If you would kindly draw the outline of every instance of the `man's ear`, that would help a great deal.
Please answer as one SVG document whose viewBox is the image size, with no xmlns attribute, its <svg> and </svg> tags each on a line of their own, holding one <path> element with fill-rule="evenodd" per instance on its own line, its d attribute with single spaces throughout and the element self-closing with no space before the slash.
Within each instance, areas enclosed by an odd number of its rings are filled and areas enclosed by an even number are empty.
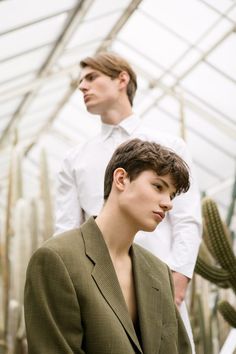
<svg viewBox="0 0 236 354">
<path fill-rule="evenodd" d="M 128 177 L 128 175 L 124 168 L 118 167 L 120 168 L 115 169 L 115 171 L 113 173 L 113 183 L 117 190 L 122 191 L 124 190 L 127 183 Z"/>
<path fill-rule="evenodd" d="M 123 72 L 120 72 L 119 76 L 120 88 L 126 88 L 130 80 L 130 76 L 129 75 L 126 71 L 121 71 Z"/>
</svg>

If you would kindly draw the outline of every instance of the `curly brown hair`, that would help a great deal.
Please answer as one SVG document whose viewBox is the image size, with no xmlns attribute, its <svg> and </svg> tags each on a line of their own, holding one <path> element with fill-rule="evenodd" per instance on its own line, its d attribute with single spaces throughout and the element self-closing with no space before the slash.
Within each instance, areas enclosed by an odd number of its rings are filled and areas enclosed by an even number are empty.
<svg viewBox="0 0 236 354">
<path fill-rule="evenodd" d="M 111 190 L 113 181 L 113 174 L 116 169 L 120 167 L 126 171 L 130 180 L 131 181 L 138 177 L 141 172 L 148 170 L 154 171 L 159 176 L 170 175 L 172 182 L 176 189 L 176 195 L 187 192 L 190 186 L 190 181 L 189 168 L 185 161 L 173 151 L 154 142 L 145 141 L 136 138 L 136 139 L 129 140 L 119 146 L 113 154 L 108 164 L 105 172 L 104 187 L 104 200 L 107 200 Z"/>
</svg>

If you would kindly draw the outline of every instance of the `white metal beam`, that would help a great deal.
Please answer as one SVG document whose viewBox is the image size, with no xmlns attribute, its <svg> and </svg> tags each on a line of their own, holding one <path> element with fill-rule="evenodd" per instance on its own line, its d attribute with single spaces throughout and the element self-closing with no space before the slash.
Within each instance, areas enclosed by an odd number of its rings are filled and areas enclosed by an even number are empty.
<svg viewBox="0 0 236 354">
<path fill-rule="evenodd" d="M 61 54 L 66 45 L 69 41 L 76 30 L 92 4 L 96 0 L 81 0 L 69 18 L 67 24 L 63 30 L 61 35 L 52 51 L 43 65 L 40 70 L 38 76 L 39 79 L 46 77 Z M 36 96 L 39 89 L 42 83 L 39 81 L 37 85 L 24 97 L 20 105 L 15 113 L 12 117 L 4 131 L 0 139 L 0 145 L 4 143 L 10 132 L 16 127 L 20 120 L 27 110 L 33 101 Z"/>
</svg>

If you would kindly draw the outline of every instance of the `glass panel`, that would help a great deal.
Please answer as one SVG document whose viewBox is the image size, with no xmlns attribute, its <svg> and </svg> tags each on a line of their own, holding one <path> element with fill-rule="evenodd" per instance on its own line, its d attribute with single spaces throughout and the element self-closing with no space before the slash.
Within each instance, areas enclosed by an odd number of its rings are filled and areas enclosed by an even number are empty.
<svg viewBox="0 0 236 354">
<path fill-rule="evenodd" d="M 147 112 L 143 118 L 148 126 L 154 131 L 156 130 L 157 132 L 160 131 L 177 136 L 180 136 L 180 129 L 179 120 L 178 116 L 171 115 L 164 111 L 159 109 L 160 108 L 154 106 Z"/>
<path fill-rule="evenodd" d="M 203 119 L 207 121 L 215 128 L 219 130 L 224 134 L 234 139 L 236 132 L 234 126 L 234 119 L 228 116 L 223 112 L 219 111 L 215 105 L 211 105 L 207 100 L 195 94 L 189 90 L 185 89 L 184 94 L 184 98 L 186 107 Z"/>
<path fill-rule="evenodd" d="M 45 60 L 51 49 L 51 47 L 47 47 L 49 48 L 44 48 L 31 53 L 26 54 L 20 57 L 13 59 L 10 60 L 1 64 L 0 67 L 0 83 L 6 80 L 13 79 L 14 79 L 15 75 L 16 77 L 21 74 L 31 72 L 35 70 L 39 70 Z"/>
<path fill-rule="evenodd" d="M 38 2 L 27 0 L 22 0 L 20 1 L 16 0 L 7 1 L 1 2 L 1 11 L 0 32 L 6 31 L 8 29 L 17 27 L 46 16 L 51 15 L 57 12 L 65 10 L 71 8 L 77 4 L 77 0 L 49 0 L 41 0 Z"/>
<path fill-rule="evenodd" d="M 11 156 L 11 150 L 10 148 L 6 148 L 8 149 L 1 150 L 0 167 L 0 176 L 1 190 L 1 194 L 0 203 L 3 202 L 5 203 L 6 201 L 4 197 L 5 188 L 8 186 L 9 180 L 9 175 Z"/>
<path fill-rule="evenodd" d="M 69 104 L 65 106 L 63 110 L 61 111 L 57 120 L 54 124 L 55 129 L 61 131 L 61 127 L 64 126 L 63 129 L 67 136 L 71 136 L 72 140 L 76 141 L 83 139 L 87 139 L 95 135 L 99 132 L 100 128 L 100 118 L 91 114 L 87 112 L 84 106 L 82 95 L 77 91 L 72 97 Z"/>
<path fill-rule="evenodd" d="M 198 164 L 196 160 L 195 159 L 194 164 L 198 183 L 201 188 L 200 187 L 201 192 L 205 192 L 210 188 L 213 186 L 217 185 L 220 183 L 219 179 L 213 176 L 206 170 L 206 166 Z"/>
<path fill-rule="evenodd" d="M 203 0 L 207 3 L 214 8 L 218 10 L 223 13 L 224 12 L 226 12 L 229 7 L 232 6 L 232 1 L 230 0 Z"/>
<path fill-rule="evenodd" d="M 202 166 L 205 166 L 206 170 L 210 169 L 214 173 L 216 178 L 218 178 L 222 180 L 228 178 L 233 172 L 234 174 L 235 163 L 234 159 L 226 156 L 226 155 L 214 147 L 206 141 L 202 139 L 201 140 L 194 134 L 188 133 L 189 138 L 188 141 L 188 145 L 191 146 L 191 149 L 194 153 L 194 158 L 201 162 Z M 204 160 L 203 158 L 204 155 Z"/>
<path fill-rule="evenodd" d="M 232 33 L 227 39 L 211 53 L 207 59 L 209 62 L 214 64 L 215 65 L 231 77 L 235 79 L 236 81 L 236 49 L 235 51 L 236 45 L 236 37 L 235 33 Z"/>
<path fill-rule="evenodd" d="M 121 31 L 118 36 L 118 38 L 126 42 L 130 42 L 132 46 L 144 55 L 149 57 L 166 68 L 169 66 L 186 50 L 187 46 L 184 42 L 179 39 L 151 21 L 150 21 L 142 14 L 136 11 L 133 15 L 128 22 Z M 140 47 L 140 38 L 143 38 L 143 30 L 145 27 L 145 39 Z"/>
<path fill-rule="evenodd" d="M 232 21 L 236 21 L 236 3 L 230 0 L 184 0 L 180 2 L 173 0 L 160 1 L 146 0 L 141 2 L 137 10 L 127 21 L 109 48 L 127 58 L 137 73 L 139 88 L 135 100 L 134 111 L 141 115 L 153 130 L 167 132 L 180 137 L 180 103 L 175 94 L 182 91 L 187 102 L 184 111 L 186 123 L 186 138 L 195 163 L 201 190 L 212 190 L 234 176 L 236 143 L 235 114 L 236 110 L 235 87 L 236 38 Z M 123 0 L 116 2 L 108 0 L 95 0 L 70 42 L 51 70 L 59 71 L 66 67 L 76 68 L 72 73 L 46 80 L 19 123 L 19 145 L 29 144 L 34 137 L 39 138 L 25 161 L 24 177 L 27 181 L 27 194 L 31 195 L 38 192 L 39 157 L 42 146 L 47 149 L 51 173 L 54 180 L 56 170 L 61 163 L 62 157 L 69 148 L 97 134 L 100 129 L 100 118 L 86 112 L 81 94 L 76 90 L 47 131 L 37 136 L 42 127 L 46 126 L 49 118 L 68 89 L 71 81 L 79 72 L 78 62 L 84 57 L 94 53 L 131 1 Z M 45 61 L 62 31 L 68 17 L 68 12 L 50 19 L 42 21 L 43 17 L 52 15 L 80 4 L 75 0 L 43 0 L 37 3 L 28 0 L 0 2 L 1 13 L 0 32 L 1 60 L 35 48 L 40 45 L 48 46 L 0 63 L 0 99 L 7 90 L 18 97 L 0 104 L 0 134 L 7 125 L 18 107 L 23 97 L 24 86 L 34 80 L 38 71 Z M 7 181 L 7 171 L 10 155 L 1 150 L 0 161 L 1 196 L 5 196 Z M 230 187 L 225 188 L 214 196 L 224 211 L 230 200 Z M 25 24 L 25 28 L 4 35 L 3 32 Z M 187 71 L 187 76 L 175 84 L 178 77 L 185 76 Z M 26 26 L 36 20 L 42 22 Z M 154 79 L 156 86 L 149 87 Z M 205 56 L 212 46 L 214 50 Z M 215 66 L 222 74 L 209 65 Z M 172 94 L 167 88 L 173 87 Z M 226 79 L 224 73 L 232 78 Z M 201 59 L 201 63 L 194 67 Z"/>
<path fill-rule="evenodd" d="M 211 143 L 217 147 L 219 151 L 220 151 L 234 159 L 236 148 L 236 138 L 229 137 L 226 133 L 220 129 L 218 129 L 216 123 L 215 125 L 210 123 L 202 116 L 198 114 L 193 112 L 187 108 L 185 108 L 186 123 L 188 130 L 192 129 L 198 133 L 199 139 L 199 144 L 201 144 L 201 140 L 207 140 L 211 145 Z"/>
<path fill-rule="evenodd" d="M 89 12 L 86 17 L 86 21 L 101 17 L 113 11 L 120 11 L 130 4 L 130 0 L 120 0 L 117 2 L 112 1 L 108 0 L 98 0 L 94 1 Z"/>
<path fill-rule="evenodd" d="M 232 30 L 233 31 L 234 26 L 228 21 L 223 19 L 216 27 L 205 36 L 203 38 L 199 44 L 198 45 L 199 48 L 205 52 L 209 50 L 212 46 L 213 47 L 224 38 L 225 34 Z"/>
<path fill-rule="evenodd" d="M 158 20 L 167 25 L 174 31 L 178 34 L 187 39 L 190 43 L 194 43 L 206 30 L 216 19 L 219 16 L 199 1 L 195 0 L 193 1 L 185 0 L 181 0 L 181 2 L 173 0 L 158 1 L 154 0 L 147 0 L 142 2 L 140 8 L 152 16 L 155 16 Z M 199 19 L 201 19 L 201 24 L 199 27 Z"/>
<path fill-rule="evenodd" d="M 77 63 L 78 65 L 78 72 L 79 70 L 79 61 L 86 57 L 93 55 L 97 48 L 101 43 L 102 39 L 100 38 L 96 38 L 90 42 L 85 42 L 78 45 L 65 51 L 59 59 L 58 62 L 59 66 L 64 67 Z"/>
<path fill-rule="evenodd" d="M 17 97 L 16 99 L 10 100 L 6 102 L 1 102 L 0 100 L 0 117 L 3 116 L 13 114 L 16 110 L 23 97 L 23 96 L 21 97 Z"/>
<path fill-rule="evenodd" d="M 35 75 L 31 73 L 29 74 L 27 74 L 20 77 L 15 77 L 11 80 L 7 80 L 4 82 L 0 83 L 0 95 L 1 97 L 1 92 L 5 92 L 11 89 L 11 90 L 15 88 L 23 85 L 26 84 L 30 83 L 35 77 Z"/>
<path fill-rule="evenodd" d="M 236 5 L 229 14 L 228 17 L 234 21 L 236 21 Z"/>
<path fill-rule="evenodd" d="M 55 41 L 60 34 L 66 19 L 67 19 L 67 15 L 63 14 L 55 18 L 51 19 L 31 26 L 8 34 L 0 37 L 0 48 L 1 46 L 0 58 L 8 57 L 25 51 L 29 49 L 46 43 Z M 16 43 L 20 43 L 20 46 L 16 45 Z"/>
<path fill-rule="evenodd" d="M 186 53 L 186 55 L 173 67 L 172 72 L 179 77 L 180 77 L 186 73 L 189 69 L 190 68 L 199 60 L 201 56 L 200 52 L 194 49 L 193 49 Z"/>
<path fill-rule="evenodd" d="M 73 36 L 72 39 L 67 47 L 68 48 L 70 48 L 79 45 L 80 43 L 84 43 L 86 38 L 86 41 L 91 41 L 99 37 L 100 39 L 105 38 L 108 33 L 109 33 L 111 29 L 118 19 L 122 13 L 119 11 L 109 16 L 107 16 L 105 22 L 103 18 L 98 18 L 91 22 L 83 22 L 78 28 L 78 29 Z"/>
<path fill-rule="evenodd" d="M 129 61 L 137 72 L 137 70 L 141 73 L 145 71 L 148 75 L 154 79 L 154 78 L 158 77 L 163 73 L 163 69 L 157 64 L 155 64 L 155 61 L 150 56 L 150 58 L 145 55 L 145 53 L 141 53 L 139 49 L 135 48 L 131 43 L 130 46 L 128 42 L 122 42 L 119 40 L 115 40 L 111 48 L 112 50 L 113 51 L 118 53 Z"/>
<path fill-rule="evenodd" d="M 33 128 L 36 126 L 44 126 L 47 122 L 50 115 L 55 109 L 55 107 L 53 106 L 47 106 L 45 107 L 39 111 L 34 112 L 25 114 L 24 116 L 25 117 L 21 119 L 19 123 L 19 129 L 28 131 L 28 130 Z"/>
<path fill-rule="evenodd" d="M 181 86 L 186 87 L 201 98 L 201 97 L 220 110 L 230 117 L 235 117 L 236 108 L 235 89 L 235 85 L 231 82 L 227 80 L 221 75 L 214 71 L 208 66 L 206 64 L 202 63 L 189 75 L 182 82 Z"/>
</svg>

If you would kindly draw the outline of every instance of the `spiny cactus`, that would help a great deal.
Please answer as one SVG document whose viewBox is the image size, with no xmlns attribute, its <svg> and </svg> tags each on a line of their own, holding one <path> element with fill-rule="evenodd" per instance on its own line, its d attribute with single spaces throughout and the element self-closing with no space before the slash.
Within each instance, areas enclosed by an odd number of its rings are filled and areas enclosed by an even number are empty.
<svg viewBox="0 0 236 354">
<path fill-rule="evenodd" d="M 222 301 L 218 306 L 218 310 L 220 311 L 222 315 L 225 319 L 232 327 L 236 328 L 236 310 L 226 301 Z"/>
<path fill-rule="evenodd" d="M 207 229 L 207 235 L 209 239 L 209 243 L 214 251 L 214 255 L 217 261 L 223 268 L 227 270 L 234 275 L 235 280 L 236 272 L 236 259 L 229 241 L 229 233 L 226 228 L 221 219 L 217 206 L 215 202 L 209 198 L 206 198 L 203 202 L 202 209 L 203 207 L 203 213 L 205 225 Z M 236 283 L 235 288 L 236 290 Z"/>
<path fill-rule="evenodd" d="M 40 176 L 41 196 L 44 208 L 44 238 L 45 240 L 53 235 L 53 212 L 52 205 L 51 192 L 51 188 L 48 169 L 48 165 L 46 155 L 46 153 L 43 149 L 41 152 L 41 157 Z"/>
<path fill-rule="evenodd" d="M 2 279 L 0 283 L 0 286 L 2 286 L 2 300 L 0 304 L 0 313 L 1 311 L 0 320 L 0 341 L 7 343 L 7 332 L 9 317 L 8 309 L 9 305 L 10 295 L 9 296 L 10 288 L 10 262 L 9 258 L 10 252 L 10 245 L 13 232 L 12 227 L 12 209 L 14 208 L 17 198 L 22 197 L 22 182 L 21 157 L 21 153 L 13 146 L 10 151 L 9 171 L 8 180 L 8 187 L 4 220 L 3 227 L 3 231 L 1 237 L 2 241 L 1 258 L 1 271 L 0 275 Z"/>
<path fill-rule="evenodd" d="M 233 251 L 230 240 L 230 235 L 229 231 L 221 219 L 216 203 L 211 198 L 203 198 L 202 207 L 204 222 L 204 240 L 201 246 L 195 269 L 195 272 L 220 287 L 225 288 L 232 288 L 236 295 L 236 258 Z M 227 322 L 232 326 L 236 328 L 236 311 L 226 300 L 218 304 L 218 309 Z M 209 254 L 204 242 L 205 241 L 210 252 Z M 213 264 L 211 255 L 215 261 L 216 265 Z"/>
<path fill-rule="evenodd" d="M 209 290 L 211 284 L 195 273 L 191 283 L 190 293 L 191 297 L 191 301 L 189 304 L 189 311 L 195 346 L 196 353 L 201 354 L 213 354 L 217 352 L 213 348 L 213 343 L 216 343 L 215 339 L 217 331 L 215 329 L 217 321 L 217 317 L 215 311 L 215 303 L 216 293 Z"/>
<path fill-rule="evenodd" d="M 11 243 L 11 259 L 15 261 L 11 261 L 11 268 L 12 272 L 11 276 L 12 280 L 11 289 L 11 299 L 14 299 L 21 307 L 23 304 L 23 292 L 25 280 L 25 275 L 28 262 L 32 252 L 30 228 L 31 220 L 31 202 L 24 199 L 19 199 L 16 204 L 14 211 L 14 236 Z"/>
<path fill-rule="evenodd" d="M 204 278 L 220 287 L 225 288 L 229 288 L 230 286 L 229 282 L 230 276 L 229 272 L 226 270 L 217 266 L 213 265 L 213 260 L 211 254 L 210 254 L 204 241 L 203 240 L 200 246 L 199 252 L 199 256 L 195 267 L 195 272 L 200 275 Z"/>
<path fill-rule="evenodd" d="M 206 279 L 214 283 L 220 287 L 222 288 L 226 288 L 230 287 L 228 282 L 229 276 L 228 272 L 223 269 L 219 269 L 218 267 L 214 267 L 209 265 L 206 263 L 200 258 L 199 258 L 196 266 L 195 271 L 200 275 Z"/>
<path fill-rule="evenodd" d="M 42 152 L 40 183 L 41 181 L 40 197 L 37 196 L 32 199 L 24 199 L 23 191 L 22 168 L 22 153 L 14 148 L 9 165 L 9 180 L 6 211 L 1 238 L 3 242 L 0 246 L 0 349 L 0 353 L 6 353 L 10 354 L 15 353 L 26 353 L 26 348 L 24 327 L 24 323 L 22 314 L 23 302 L 23 291 L 25 279 L 25 271 L 30 256 L 43 240 L 52 235 L 53 223 L 52 213 L 51 191 L 46 158 L 46 154 Z"/>
</svg>

